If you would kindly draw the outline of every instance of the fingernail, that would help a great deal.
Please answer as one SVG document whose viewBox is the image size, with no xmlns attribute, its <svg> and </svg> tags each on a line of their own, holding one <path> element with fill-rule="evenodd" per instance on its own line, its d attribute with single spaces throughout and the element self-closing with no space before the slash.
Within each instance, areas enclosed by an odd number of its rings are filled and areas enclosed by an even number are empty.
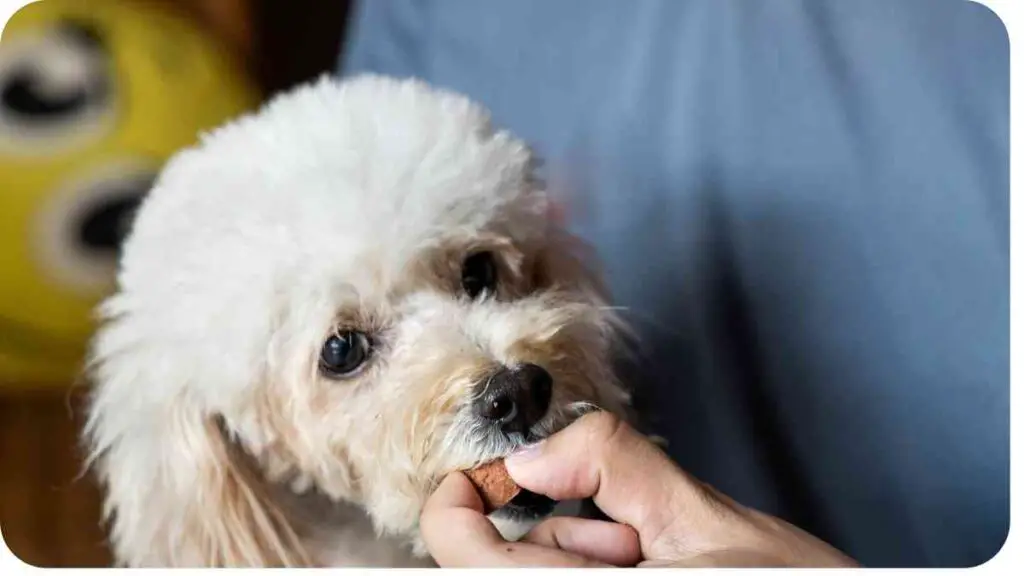
<svg viewBox="0 0 1024 576">
<path fill-rule="evenodd" d="M 506 458 L 506 462 L 521 463 L 529 461 L 537 457 L 542 451 L 544 440 L 528 445 L 522 446 Z"/>
</svg>

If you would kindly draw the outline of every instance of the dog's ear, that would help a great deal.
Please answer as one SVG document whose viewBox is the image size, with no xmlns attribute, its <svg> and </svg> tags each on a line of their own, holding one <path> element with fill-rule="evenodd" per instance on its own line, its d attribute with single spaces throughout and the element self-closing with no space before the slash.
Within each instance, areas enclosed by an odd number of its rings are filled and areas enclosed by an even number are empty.
<svg viewBox="0 0 1024 576">
<path fill-rule="evenodd" d="M 564 226 L 564 215 L 557 211 L 550 220 L 547 240 L 539 250 L 533 269 L 534 285 L 542 288 L 571 292 L 582 298 L 601 312 L 602 323 L 606 335 L 607 351 L 618 371 L 637 360 L 639 337 L 617 308 L 611 305 L 612 297 L 610 290 L 604 279 L 604 274 L 599 257 L 591 245 Z M 637 420 L 630 407 L 632 391 L 621 379 L 613 378 L 603 390 L 609 394 L 602 402 L 602 407 L 613 411 L 632 422 Z"/>
<path fill-rule="evenodd" d="M 599 260 L 591 246 L 562 225 L 561 221 L 552 218 L 546 239 L 537 254 L 537 258 L 533 268 L 533 285 L 545 288 L 572 291 L 582 295 L 595 304 L 606 305 L 610 300 L 610 295 L 604 282 Z"/>
<path fill-rule="evenodd" d="M 88 372 L 93 386 L 84 438 L 89 455 L 88 465 L 96 469 L 104 490 L 104 518 L 109 522 L 111 543 L 117 564 L 135 567 L 303 566 L 308 564 L 295 533 L 256 482 L 217 415 L 213 414 L 195 392 L 194 372 L 171 350 L 132 339 L 138 332 L 127 318 L 118 318 L 101 328 L 95 340 Z"/>
</svg>

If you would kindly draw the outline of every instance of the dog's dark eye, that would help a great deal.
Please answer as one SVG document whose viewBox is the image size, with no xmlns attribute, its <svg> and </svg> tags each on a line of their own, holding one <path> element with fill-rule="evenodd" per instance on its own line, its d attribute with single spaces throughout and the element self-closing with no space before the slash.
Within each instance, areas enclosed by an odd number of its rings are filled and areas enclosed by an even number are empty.
<svg viewBox="0 0 1024 576">
<path fill-rule="evenodd" d="M 346 331 L 330 336 L 323 345 L 320 356 L 320 368 L 325 375 L 336 378 L 352 376 L 363 366 L 369 357 L 371 349 L 369 338 L 363 333 L 351 331 Z"/>
<path fill-rule="evenodd" d="M 489 252 L 480 252 L 467 257 L 463 264 L 461 276 L 462 288 L 469 297 L 474 299 L 485 292 L 493 293 L 497 283 L 497 270 L 493 255 Z"/>
</svg>

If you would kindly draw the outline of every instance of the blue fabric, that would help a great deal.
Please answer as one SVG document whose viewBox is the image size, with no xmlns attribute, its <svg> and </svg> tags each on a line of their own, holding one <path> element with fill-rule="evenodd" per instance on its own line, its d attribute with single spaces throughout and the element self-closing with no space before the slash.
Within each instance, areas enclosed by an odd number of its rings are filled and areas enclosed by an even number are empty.
<svg viewBox="0 0 1024 576">
<path fill-rule="evenodd" d="M 360 3 L 340 71 L 412 75 L 465 92 L 491 107 L 498 122 L 511 128 L 556 162 L 576 162 L 588 198 L 578 229 L 601 250 L 614 294 L 643 334 L 646 359 L 634 378 L 681 465 L 745 503 L 781 515 L 838 546 L 869 566 L 962 566 L 983 563 L 1001 547 L 1008 529 L 1009 331 L 1008 38 L 1000 20 L 982 5 L 962 0 L 522 0 L 515 2 L 373 0 Z"/>
</svg>

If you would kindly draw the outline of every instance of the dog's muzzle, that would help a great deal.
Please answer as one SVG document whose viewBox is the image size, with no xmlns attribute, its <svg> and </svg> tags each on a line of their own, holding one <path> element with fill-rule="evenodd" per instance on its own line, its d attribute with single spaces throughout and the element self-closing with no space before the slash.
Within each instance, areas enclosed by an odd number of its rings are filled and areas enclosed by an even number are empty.
<svg viewBox="0 0 1024 576">
<path fill-rule="evenodd" d="M 508 436 L 518 436 L 524 443 L 539 440 L 530 430 L 547 415 L 552 400 L 553 378 L 543 367 L 533 364 L 521 364 L 513 367 L 503 367 L 484 380 L 472 406 L 474 415 L 482 421 L 490 424 Z M 557 503 L 545 496 L 524 490 L 498 512 L 502 517 L 513 520 L 530 521 L 549 515 Z"/>
<path fill-rule="evenodd" d="M 483 388 L 476 396 L 473 406 L 474 413 L 478 418 L 499 428 L 504 434 L 520 434 L 526 441 L 530 441 L 530 429 L 546 416 L 551 401 L 553 382 L 549 373 L 543 368 L 534 364 L 523 364 L 511 368 L 503 367 L 483 381 Z"/>
</svg>

